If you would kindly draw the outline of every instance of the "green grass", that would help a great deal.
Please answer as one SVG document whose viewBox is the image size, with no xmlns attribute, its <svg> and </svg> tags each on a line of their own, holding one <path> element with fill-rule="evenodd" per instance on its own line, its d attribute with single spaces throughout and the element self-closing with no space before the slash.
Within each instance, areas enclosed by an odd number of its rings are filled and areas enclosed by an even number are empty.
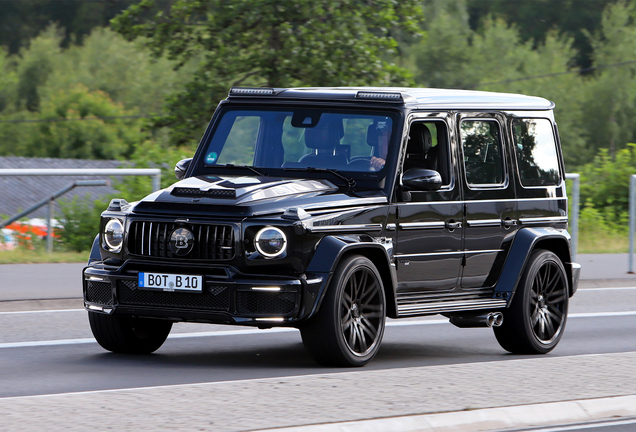
<svg viewBox="0 0 636 432">
<path fill-rule="evenodd" d="M 87 262 L 89 254 L 89 252 L 79 252 L 56 251 L 50 254 L 43 250 L 30 250 L 18 248 L 10 251 L 0 251 L 0 264 L 42 263 L 66 263 Z"/>
<path fill-rule="evenodd" d="M 579 232 L 579 238 L 578 253 L 627 253 L 629 250 L 629 238 L 628 234 L 623 234 L 608 232 L 597 231 L 590 233 Z"/>
</svg>

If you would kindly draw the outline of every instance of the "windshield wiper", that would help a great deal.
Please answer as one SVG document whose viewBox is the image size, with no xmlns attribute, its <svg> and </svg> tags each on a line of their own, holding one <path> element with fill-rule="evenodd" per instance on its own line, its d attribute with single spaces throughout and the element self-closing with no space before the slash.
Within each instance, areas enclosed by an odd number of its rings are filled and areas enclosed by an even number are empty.
<svg viewBox="0 0 636 432">
<path fill-rule="evenodd" d="M 353 191 L 356 187 L 356 183 L 355 179 L 346 176 L 340 173 L 337 169 L 308 167 L 306 168 L 290 168 L 288 167 L 283 169 L 286 171 L 296 171 L 319 172 L 328 172 L 346 182 L 349 190 Z"/>
<path fill-rule="evenodd" d="M 253 167 L 252 166 L 242 165 L 229 164 L 225 164 L 223 165 L 216 165 L 218 166 L 222 166 L 232 168 L 238 168 L 247 169 L 251 171 L 257 175 L 263 177 L 267 176 L 266 174 L 262 173 Z"/>
</svg>

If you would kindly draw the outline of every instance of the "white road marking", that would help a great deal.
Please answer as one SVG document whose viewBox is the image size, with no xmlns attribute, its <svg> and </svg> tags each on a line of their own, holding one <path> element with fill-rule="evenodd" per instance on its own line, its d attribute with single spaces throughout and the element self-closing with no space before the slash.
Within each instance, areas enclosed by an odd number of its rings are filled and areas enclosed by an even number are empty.
<svg viewBox="0 0 636 432">
<path fill-rule="evenodd" d="M 636 290 L 636 286 L 630 286 L 628 287 L 601 287 L 587 288 L 583 288 L 579 287 L 575 294 L 576 295 L 581 292 L 594 291 L 602 291 L 623 290 Z"/>
<path fill-rule="evenodd" d="M 67 309 L 65 310 L 44 310 L 22 311 L 18 311 L 0 312 L 0 315 L 27 314 L 50 313 L 56 313 L 65 312 L 63 313 L 72 312 L 83 312 L 86 310 L 84 309 Z"/>
<path fill-rule="evenodd" d="M 182 333 L 175 333 L 168 336 L 168 339 L 177 339 L 202 337 L 233 336 L 274 333 L 281 333 L 298 331 L 294 328 L 282 327 L 262 330 L 254 328 L 235 330 L 204 332 Z M 94 338 L 82 338 L 80 339 L 47 340 L 41 341 L 31 341 L 7 343 L 0 343 L 0 349 L 5 348 L 18 348 L 29 347 L 52 346 L 96 343 Z M 386 323 L 386 327 L 397 327 L 408 326 L 449 324 L 448 319 L 435 320 L 429 319 L 427 320 L 391 320 Z M 626 311 L 622 312 L 610 312 L 588 313 L 569 314 L 568 319 L 577 318 L 618 317 L 625 316 L 636 316 L 636 311 Z"/>
</svg>

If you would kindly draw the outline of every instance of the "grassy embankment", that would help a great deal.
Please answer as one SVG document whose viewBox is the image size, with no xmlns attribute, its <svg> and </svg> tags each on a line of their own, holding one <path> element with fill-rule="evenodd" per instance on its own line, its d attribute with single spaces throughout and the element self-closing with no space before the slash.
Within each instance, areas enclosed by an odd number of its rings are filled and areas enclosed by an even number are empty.
<svg viewBox="0 0 636 432">
<path fill-rule="evenodd" d="M 89 252 L 54 252 L 50 254 L 43 250 L 30 250 L 17 248 L 19 249 L 8 251 L 0 251 L 0 264 L 41 263 L 61 263 L 82 262 L 86 262 L 88 258 Z"/>
<path fill-rule="evenodd" d="M 594 235 L 583 236 L 581 232 L 579 242 L 578 253 L 627 253 L 629 250 L 629 236 L 616 233 L 597 233 Z"/>
</svg>

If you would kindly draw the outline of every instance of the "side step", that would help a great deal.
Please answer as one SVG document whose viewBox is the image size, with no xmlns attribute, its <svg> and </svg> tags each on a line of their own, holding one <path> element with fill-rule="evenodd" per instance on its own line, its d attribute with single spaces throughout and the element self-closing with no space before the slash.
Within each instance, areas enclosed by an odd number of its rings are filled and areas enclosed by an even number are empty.
<svg viewBox="0 0 636 432">
<path fill-rule="evenodd" d="M 474 299 L 470 300 L 448 301 L 431 303 L 407 304 L 398 304 L 398 316 L 402 317 L 429 314 L 434 314 L 452 312 L 473 311 L 471 310 L 494 309 L 505 308 L 508 301 L 501 299 Z"/>
</svg>

